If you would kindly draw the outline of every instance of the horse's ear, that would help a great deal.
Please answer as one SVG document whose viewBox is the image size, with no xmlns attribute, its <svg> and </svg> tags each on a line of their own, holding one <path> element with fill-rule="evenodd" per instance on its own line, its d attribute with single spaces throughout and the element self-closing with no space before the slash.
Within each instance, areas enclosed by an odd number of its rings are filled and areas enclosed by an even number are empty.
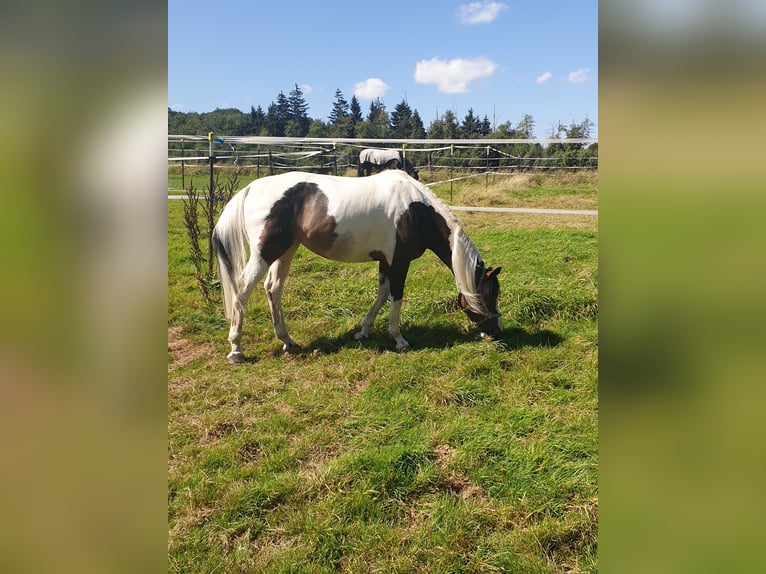
<svg viewBox="0 0 766 574">
<path fill-rule="evenodd" d="M 488 270 L 488 274 L 487 277 L 496 277 L 500 272 L 502 268 L 503 267 L 498 267 L 494 269 L 493 271 L 491 267 Z"/>
</svg>

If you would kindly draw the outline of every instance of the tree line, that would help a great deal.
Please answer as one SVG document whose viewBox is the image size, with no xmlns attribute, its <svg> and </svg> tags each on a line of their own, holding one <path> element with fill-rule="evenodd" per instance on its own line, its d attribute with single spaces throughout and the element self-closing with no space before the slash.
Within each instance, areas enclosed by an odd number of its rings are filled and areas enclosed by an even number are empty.
<svg viewBox="0 0 766 574">
<path fill-rule="evenodd" d="M 300 87 L 296 84 L 286 96 L 282 90 L 266 109 L 252 106 L 249 113 L 234 108 L 216 109 L 210 113 L 182 112 L 168 109 L 168 134 L 205 135 L 209 132 L 232 136 L 252 136 L 422 139 L 535 138 L 535 119 L 527 113 L 515 124 L 509 121 L 494 126 L 486 115 L 480 117 L 471 107 L 461 121 L 451 109 L 431 120 L 427 128 L 418 111 L 410 107 L 405 99 L 398 103 L 390 113 L 380 98 L 372 100 L 365 115 L 356 96 L 347 101 L 340 89 L 336 90 L 331 111 L 326 121 L 308 116 L 309 107 Z M 556 123 L 545 137 L 554 138 L 590 138 L 595 124 L 587 117 L 580 122 L 573 121 L 569 124 Z"/>
</svg>

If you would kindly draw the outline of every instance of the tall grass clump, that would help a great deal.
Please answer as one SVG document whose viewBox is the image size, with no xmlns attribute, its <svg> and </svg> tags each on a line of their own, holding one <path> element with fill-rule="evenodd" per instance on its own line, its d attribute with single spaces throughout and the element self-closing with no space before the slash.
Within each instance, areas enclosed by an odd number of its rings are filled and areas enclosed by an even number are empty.
<svg viewBox="0 0 766 574">
<path fill-rule="evenodd" d="M 190 183 L 186 191 L 186 196 L 183 200 L 183 222 L 188 234 L 189 246 L 189 257 L 194 269 L 194 274 L 201 294 L 206 302 L 212 303 L 211 290 L 217 286 L 217 281 L 214 269 L 214 255 L 212 245 L 212 235 L 215 224 L 223 208 L 239 188 L 239 170 L 235 170 L 226 177 L 225 182 L 220 182 L 217 173 L 212 186 L 208 185 L 207 193 L 203 195 Z"/>
</svg>

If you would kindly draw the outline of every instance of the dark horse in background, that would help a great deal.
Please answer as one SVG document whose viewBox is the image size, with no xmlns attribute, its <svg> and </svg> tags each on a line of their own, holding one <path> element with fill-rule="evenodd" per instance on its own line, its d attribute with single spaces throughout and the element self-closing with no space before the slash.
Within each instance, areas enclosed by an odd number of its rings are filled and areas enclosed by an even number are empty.
<svg viewBox="0 0 766 574">
<path fill-rule="evenodd" d="M 419 179 L 417 170 L 414 166 L 404 155 L 401 150 L 368 148 L 361 151 L 359 155 L 358 177 L 371 175 L 373 169 L 380 171 L 394 169 L 403 169 L 412 177 L 417 180 Z"/>
</svg>

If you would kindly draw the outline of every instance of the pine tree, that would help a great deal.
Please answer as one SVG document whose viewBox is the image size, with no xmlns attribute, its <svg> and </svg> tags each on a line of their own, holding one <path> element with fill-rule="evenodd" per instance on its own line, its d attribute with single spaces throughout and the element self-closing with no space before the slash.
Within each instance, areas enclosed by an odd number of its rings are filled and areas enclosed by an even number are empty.
<svg viewBox="0 0 766 574">
<path fill-rule="evenodd" d="M 345 118 L 349 117 L 350 113 L 348 103 L 345 99 L 340 89 L 336 89 L 335 94 L 335 99 L 332 110 L 329 116 L 330 125 L 336 126 Z"/>
<path fill-rule="evenodd" d="M 421 118 L 417 110 L 414 110 L 412 117 L 412 123 L 411 131 L 408 138 L 417 139 L 424 139 L 426 135 L 425 129 Z"/>
<path fill-rule="evenodd" d="M 252 105 L 251 108 L 247 135 L 260 135 L 266 124 L 266 115 L 260 105 L 255 109 Z"/>
<path fill-rule="evenodd" d="M 355 95 L 353 95 L 350 104 L 350 115 L 352 135 L 357 135 L 356 132 L 357 127 L 363 120 L 360 103 Z"/>
<path fill-rule="evenodd" d="M 391 115 L 391 126 L 390 133 L 391 137 L 405 139 L 409 137 L 412 130 L 412 111 L 406 101 L 402 100 L 395 108 Z"/>
<path fill-rule="evenodd" d="M 383 138 L 388 137 L 389 131 L 389 117 L 384 104 L 380 98 L 377 98 L 371 102 L 368 114 L 366 120 L 369 125 L 368 130 L 368 137 Z"/>
<path fill-rule="evenodd" d="M 515 129 L 518 138 L 525 138 L 529 139 L 534 138 L 534 129 L 535 123 L 533 117 L 529 114 L 524 114 L 524 115 L 517 125 Z"/>
<path fill-rule="evenodd" d="M 489 119 L 486 114 L 480 124 L 480 132 L 479 132 L 482 137 L 488 137 L 491 132 L 491 124 Z"/>
<path fill-rule="evenodd" d="M 452 110 L 447 110 L 442 117 L 442 121 L 444 125 L 443 130 L 444 135 L 441 137 L 448 139 L 456 139 L 458 135 L 458 127 L 457 118 Z"/>
<path fill-rule="evenodd" d="M 307 134 L 310 121 L 307 112 L 309 107 L 303 95 L 303 92 L 296 83 L 293 90 L 291 90 L 287 99 L 288 107 L 288 119 L 285 134 L 292 137 L 303 137 Z"/>
<path fill-rule="evenodd" d="M 285 135 L 285 131 L 290 111 L 288 99 L 281 90 L 277 97 L 277 103 L 272 102 L 267 109 L 265 124 L 267 135 L 280 137 Z"/>
<path fill-rule="evenodd" d="M 335 96 L 335 101 L 333 104 L 333 108 L 329 116 L 329 131 L 333 137 L 353 137 L 353 128 L 349 103 L 344 98 L 340 89 L 336 89 Z"/>
</svg>

